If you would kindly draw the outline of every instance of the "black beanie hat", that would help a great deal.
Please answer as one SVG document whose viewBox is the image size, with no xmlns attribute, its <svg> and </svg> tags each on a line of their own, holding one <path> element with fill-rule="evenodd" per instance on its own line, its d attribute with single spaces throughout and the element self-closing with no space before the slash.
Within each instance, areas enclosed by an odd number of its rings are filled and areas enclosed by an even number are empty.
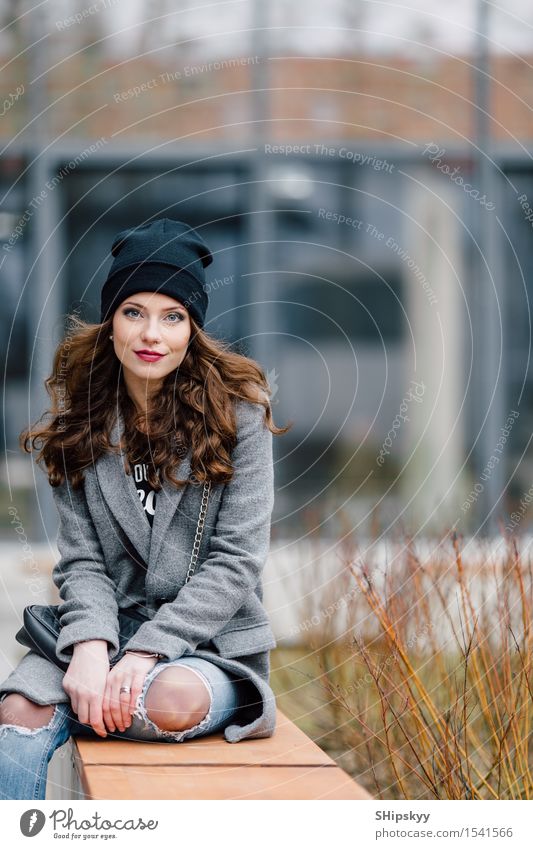
<svg viewBox="0 0 533 849">
<path fill-rule="evenodd" d="M 203 327 L 208 304 L 204 270 L 213 260 L 212 253 L 200 235 L 186 223 L 166 218 L 162 218 L 118 233 L 113 240 L 111 251 L 114 259 L 101 292 L 101 322 L 106 321 L 123 301 L 135 292 L 146 291 L 164 293 L 180 301 L 188 310 L 199 326 Z"/>
</svg>

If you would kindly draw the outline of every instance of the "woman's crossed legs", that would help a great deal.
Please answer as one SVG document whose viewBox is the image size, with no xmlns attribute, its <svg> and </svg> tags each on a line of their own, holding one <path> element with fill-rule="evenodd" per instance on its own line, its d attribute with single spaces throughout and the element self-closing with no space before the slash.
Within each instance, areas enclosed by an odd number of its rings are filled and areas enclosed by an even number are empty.
<svg viewBox="0 0 533 849">
<path fill-rule="evenodd" d="M 239 706 L 238 684 L 234 676 L 209 661 L 192 656 L 174 661 L 159 663 L 147 674 L 130 727 L 108 733 L 111 737 L 150 741 L 177 742 L 217 731 L 224 727 Z M 89 725 L 81 724 L 73 713 L 70 704 L 39 705 L 18 693 L 6 693 L 0 703 L 0 799 L 44 799 L 48 764 L 55 750 L 69 739 L 72 734 L 99 737 Z"/>
<path fill-rule="evenodd" d="M 144 701 L 146 715 L 152 724 L 165 731 L 184 731 L 197 725 L 207 714 L 211 703 L 210 690 L 194 671 L 184 666 L 172 666 L 160 671 L 147 690 Z M 55 705 L 40 705 L 16 692 L 7 694 L 0 705 L 0 724 L 10 724 L 32 729 L 47 725 L 54 714 Z"/>
</svg>

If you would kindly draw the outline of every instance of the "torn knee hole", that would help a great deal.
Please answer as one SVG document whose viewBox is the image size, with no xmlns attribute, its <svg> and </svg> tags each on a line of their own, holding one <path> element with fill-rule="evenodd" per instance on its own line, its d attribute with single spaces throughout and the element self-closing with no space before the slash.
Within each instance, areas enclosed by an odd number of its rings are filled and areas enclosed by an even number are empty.
<svg viewBox="0 0 533 849">
<path fill-rule="evenodd" d="M 165 676 L 161 677 L 162 670 L 158 670 L 156 666 L 154 673 L 149 673 L 145 680 L 142 692 L 138 697 L 134 714 L 149 729 L 154 730 L 162 736 L 174 740 L 186 732 L 209 721 L 212 701 L 212 691 L 210 685 L 199 672 L 196 677 L 201 677 L 208 695 L 208 705 L 206 710 L 202 710 L 201 715 L 195 716 L 199 705 L 185 704 L 181 703 L 181 712 L 175 710 L 176 699 L 182 699 L 184 692 L 174 693 L 172 698 L 168 701 L 169 692 L 168 685 L 175 686 L 175 682 L 167 682 L 166 688 L 161 689 L 161 683 L 165 680 Z M 157 683 L 159 687 L 153 686 Z M 175 721 L 178 715 L 179 720 Z"/>
<path fill-rule="evenodd" d="M 8 723 L 0 723 L 0 736 L 10 729 L 24 736 L 34 736 L 43 731 L 51 727 L 53 719 L 52 717 L 49 722 L 44 725 L 33 728 L 18 724 Z"/>
<path fill-rule="evenodd" d="M 152 707 L 146 710 L 146 714 L 151 723 L 161 730 L 166 731 L 184 731 L 193 728 L 201 722 L 207 714 L 208 710 L 202 710 L 194 712 L 178 711 L 169 711 L 165 709 L 159 709 Z"/>
<path fill-rule="evenodd" d="M 35 704 L 33 708 L 10 707 L 9 700 L 3 700 L 0 709 L 0 729 L 12 729 L 19 733 L 27 735 L 34 735 L 42 731 L 51 727 L 57 709 L 57 705 L 46 705 L 44 706 Z M 47 708 L 43 711 L 39 708 Z"/>
</svg>

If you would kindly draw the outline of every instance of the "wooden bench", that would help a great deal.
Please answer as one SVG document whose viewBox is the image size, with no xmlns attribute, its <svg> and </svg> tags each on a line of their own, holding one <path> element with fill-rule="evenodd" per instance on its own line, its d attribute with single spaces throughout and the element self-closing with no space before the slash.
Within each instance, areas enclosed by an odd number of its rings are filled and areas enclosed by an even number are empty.
<svg viewBox="0 0 533 849">
<path fill-rule="evenodd" d="M 362 800 L 373 798 L 345 772 L 302 731 L 279 710 L 276 733 L 270 738 L 243 741 L 233 744 L 226 742 L 222 733 L 178 744 L 106 739 L 102 740 L 79 736 L 70 739 L 72 763 L 72 790 L 75 798 L 96 800 L 169 799 L 295 799 L 343 799 Z"/>
</svg>

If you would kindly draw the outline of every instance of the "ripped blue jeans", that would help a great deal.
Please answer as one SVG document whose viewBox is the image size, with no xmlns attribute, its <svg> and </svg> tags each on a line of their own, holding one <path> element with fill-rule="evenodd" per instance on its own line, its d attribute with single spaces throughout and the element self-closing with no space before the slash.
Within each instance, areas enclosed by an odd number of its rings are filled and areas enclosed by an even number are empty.
<svg viewBox="0 0 533 849">
<path fill-rule="evenodd" d="M 155 742 L 178 742 L 220 731 L 228 724 L 240 705 L 238 679 L 218 666 L 202 658 L 191 656 L 157 663 L 147 675 L 130 726 L 123 731 L 108 732 L 107 739 L 113 738 Z M 6 723 L 0 725 L 0 799 L 8 800 L 19 799 L 34 800 L 46 798 L 46 783 L 49 763 L 54 752 L 74 734 L 101 738 L 90 725 L 80 723 L 70 706 L 70 702 L 55 704 L 53 716 L 46 725 L 33 729 Z M 166 667 L 184 665 L 194 670 L 206 686 L 210 695 L 210 706 L 204 718 L 194 727 L 176 732 L 159 729 L 145 713 L 145 697 L 149 686 L 155 676 Z M 4 699 L 8 692 L 3 691 L 0 700 Z"/>
</svg>

